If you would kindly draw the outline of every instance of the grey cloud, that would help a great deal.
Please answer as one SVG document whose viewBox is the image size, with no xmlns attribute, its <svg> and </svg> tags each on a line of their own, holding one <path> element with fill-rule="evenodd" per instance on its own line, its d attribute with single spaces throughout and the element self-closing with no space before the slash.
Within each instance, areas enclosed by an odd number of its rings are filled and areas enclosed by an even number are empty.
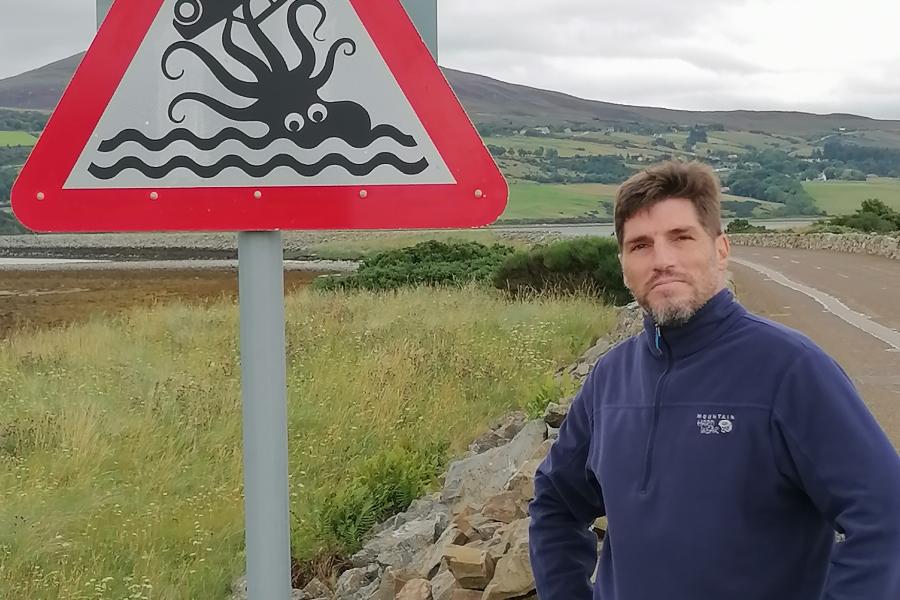
<svg viewBox="0 0 900 600">
<path fill-rule="evenodd" d="M 791 81 L 790 67 L 748 58 L 742 49 L 763 33 L 743 24 L 735 10 L 747 6 L 747 0 L 682 0 L 678 2 L 645 0 L 438 0 L 441 62 L 447 66 L 541 88 L 557 90 L 592 99 L 690 109 L 798 109 L 822 112 L 854 112 L 873 116 L 900 118 L 900 54 L 891 42 L 885 44 L 885 59 L 878 64 L 862 64 L 851 72 L 838 72 L 833 65 L 819 64 L 809 46 L 798 42 L 797 53 L 809 52 L 809 63 L 803 65 L 805 77 L 816 68 L 829 91 L 819 99 L 795 90 L 791 100 L 781 84 Z M 0 78 L 17 74 L 84 50 L 93 38 L 95 0 L 10 0 L 5 7 L 0 27 Z M 774 7 L 770 0 L 752 6 Z M 855 47 L 848 43 L 846 53 L 851 56 Z"/>
<path fill-rule="evenodd" d="M 3 8 L 3 16 L 0 22 L 0 54 L 3 58 L 0 64 L 0 78 L 11 76 L 66 57 L 86 49 L 96 29 L 95 0 L 29 0 L 25 2 L 5 2 Z"/>
</svg>

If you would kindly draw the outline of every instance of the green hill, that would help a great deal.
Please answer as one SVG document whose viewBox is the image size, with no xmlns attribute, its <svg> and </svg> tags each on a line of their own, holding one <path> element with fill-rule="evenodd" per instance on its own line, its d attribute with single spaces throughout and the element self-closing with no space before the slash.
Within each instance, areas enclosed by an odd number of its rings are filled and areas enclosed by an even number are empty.
<svg viewBox="0 0 900 600">
<path fill-rule="evenodd" d="M 640 167 L 668 157 L 703 160 L 713 165 L 726 185 L 733 172 L 758 173 L 760 178 L 772 176 L 771 164 L 756 172 L 760 152 L 770 151 L 793 163 L 788 176 L 804 185 L 779 183 L 787 192 L 807 198 L 785 209 L 785 196 L 775 189 L 756 198 L 726 197 L 726 215 L 751 217 L 782 216 L 804 203 L 832 212 L 853 212 L 866 197 L 877 197 L 893 206 L 900 203 L 900 125 L 900 120 L 878 120 L 851 114 L 820 115 L 786 111 L 690 111 L 623 105 L 579 98 L 568 94 L 503 82 L 490 77 L 449 69 L 443 71 L 512 185 L 510 203 L 501 220 L 609 220 L 609 204 L 616 184 Z M 52 111 L 84 53 L 0 81 L 0 106 L 17 110 Z M 897 158 L 846 163 L 829 159 L 822 152 L 835 142 Z M 0 151 L 6 145 L 26 149 L 34 143 L 35 128 L 5 127 L 0 120 Z M 830 166 L 832 180 L 850 176 L 860 181 L 819 183 L 814 181 Z M 10 165 L 22 163 L 14 147 L 5 163 L 0 152 L 0 163 Z M 6 123 L 22 122 L 8 115 L 19 114 L 8 111 Z"/>
</svg>

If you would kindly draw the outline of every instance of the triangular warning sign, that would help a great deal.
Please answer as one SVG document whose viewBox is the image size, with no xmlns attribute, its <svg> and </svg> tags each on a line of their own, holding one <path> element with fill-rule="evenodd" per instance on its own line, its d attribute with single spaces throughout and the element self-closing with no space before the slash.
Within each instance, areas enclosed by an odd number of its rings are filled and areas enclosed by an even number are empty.
<svg viewBox="0 0 900 600">
<path fill-rule="evenodd" d="M 461 227 L 489 224 L 504 210 L 507 197 L 507 184 L 398 0 L 133 0 L 114 4 L 11 192 L 14 211 L 25 225 L 37 231 L 134 231 Z"/>
</svg>

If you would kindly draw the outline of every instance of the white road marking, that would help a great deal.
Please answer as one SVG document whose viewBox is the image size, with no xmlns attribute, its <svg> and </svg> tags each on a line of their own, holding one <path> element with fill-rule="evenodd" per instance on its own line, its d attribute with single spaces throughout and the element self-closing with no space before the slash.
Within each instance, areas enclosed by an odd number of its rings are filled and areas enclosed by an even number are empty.
<svg viewBox="0 0 900 600">
<path fill-rule="evenodd" d="M 791 263 L 796 264 L 801 264 L 800 262 L 795 260 L 791 259 Z"/>
<path fill-rule="evenodd" d="M 811 287 L 792 281 L 780 273 L 764 266 L 731 256 L 732 261 L 752 269 L 764 275 L 767 279 L 793 290 L 807 295 L 824 307 L 824 312 L 829 312 L 840 318 L 846 322 L 900 351 L 900 333 L 882 325 L 862 314 L 852 310 L 835 297 Z"/>
<path fill-rule="evenodd" d="M 849 279 L 849 276 L 846 275 L 841 273 L 837 273 L 837 275 L 845 279 Z"/>
</svg>

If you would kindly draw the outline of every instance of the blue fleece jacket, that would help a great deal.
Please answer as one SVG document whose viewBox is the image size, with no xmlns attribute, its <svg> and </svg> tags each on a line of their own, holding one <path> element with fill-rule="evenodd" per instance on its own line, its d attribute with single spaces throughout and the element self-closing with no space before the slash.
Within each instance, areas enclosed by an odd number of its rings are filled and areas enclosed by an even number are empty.
<svg viewBox="0 0 900 600">
<path fill-rule="evenodd" d="M 530 552 L 539 598 L 547 600 L 900 600 L 900 458 L 840 367 L 809 339 L 795 331 L 749 313 L 725 290 L 716 295 L 684 327 L 659 329 L 647 318 L 644 333 L 613 348 L 589 374 L 535 479 L 535 497 L 530 506 Z M 597 563 L 597 539 L 588 527 L 603 514 L 609 519 L 593 591 L 590 579 Z M 834 530 L 847 534 L 844 543 L 834 544 Z"/>
</svg>

